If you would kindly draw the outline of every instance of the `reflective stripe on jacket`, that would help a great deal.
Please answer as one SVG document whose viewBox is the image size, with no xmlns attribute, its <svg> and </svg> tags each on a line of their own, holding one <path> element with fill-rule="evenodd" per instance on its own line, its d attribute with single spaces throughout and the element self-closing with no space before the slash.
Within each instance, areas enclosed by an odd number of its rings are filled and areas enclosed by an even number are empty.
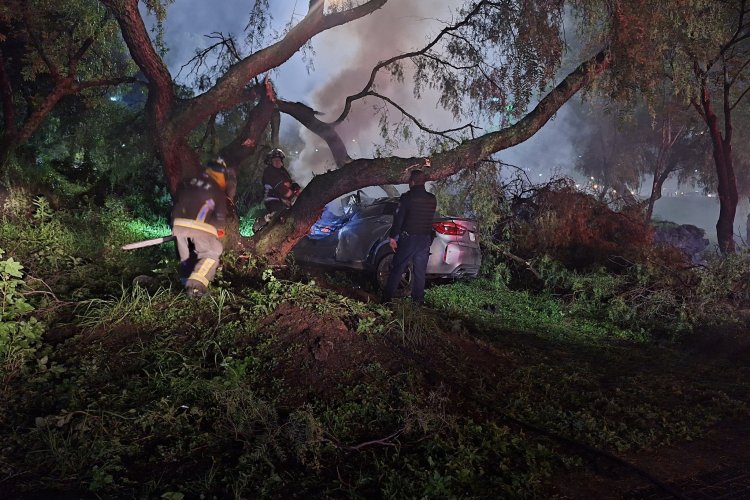
<svg viewBox="0 0 750 500">
<path fill-rule="evenodd" d="M 173 227 L 180 227 L 194 229 L 206 232 L 213 235 L 218 237 L 217 232 L 217 228 L 210 224 L 191 219 L 179 218 L 175 218 L 173 221 Z"/>
</svg>

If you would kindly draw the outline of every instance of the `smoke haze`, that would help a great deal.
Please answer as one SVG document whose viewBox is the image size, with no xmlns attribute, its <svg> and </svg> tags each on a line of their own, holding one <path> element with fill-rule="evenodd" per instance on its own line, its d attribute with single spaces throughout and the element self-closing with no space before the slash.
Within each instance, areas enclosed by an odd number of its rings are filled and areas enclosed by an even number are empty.
<svg viewBox="0 0 750 500">
<path fill-rule="evenodd" d="M 346 96 L 359 92 L 367 82 L 374 65 L 393 56 L 420 48 L 443 26 L 436 19 L 451 20 L 451 9 L 457 4 L 456 0 L 389 2 L 386 6 L 369 16 L 322 34 L 313 41 L 318 54 L 337 54 L 333 60 L 324 61 L 324 72 L 328 77 L 310 96 L 310 106 L 323 113 L 322 120 L 331 121 L 337 118 L 343 109 Z M 371 98 L 355 102 L 348 117 L 337 129 L 353 158 L 373 155 L 375 145 L 380 142 L 379 122 L 373 106 L 383 106 L 382 100 Z M 407 111 L 414 114 L 431 127 L 451 124 L 451 117 L 436 107 L 437 95 L 426 91 L 422 100 L 414 103 L 410 79 L 413 74 L 407 64 L 404 84 L 392 82 L 389 72 L 381 70 L 376 79 L 376 91 L 400 103 L 413 103 Z M 294 174 L 305 184 L 314 175 L 335 167 L 332 156 L 323 142 L 315 135 L 301 127 L 299 133 L 306 146 L 291 168 Z M 403 144 L 392 153 L 405 156 L 418 154 L 414 144 Z M 400 120 L 401 113 L 390 108 L 390 120 Z"/>
</svg>

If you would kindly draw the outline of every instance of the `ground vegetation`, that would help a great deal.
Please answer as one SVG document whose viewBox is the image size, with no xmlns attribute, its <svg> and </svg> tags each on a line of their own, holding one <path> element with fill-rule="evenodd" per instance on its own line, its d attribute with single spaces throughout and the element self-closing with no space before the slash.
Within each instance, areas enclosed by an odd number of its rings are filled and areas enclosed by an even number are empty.
<svg viewBox="0 0 750 500">
<path fill-rule="evenodd" d="M 1 422 L 0 481 L 10 497 L 47 496 L 165 497 L 404 496 L 532 497 L 555 495 L 572 497 L 673 491 L 689 478 L 725 467 L 724 462 L 699 463 L 697 449 L 746 432 L 750 339 L 743 333 L 750 296 L 740 254 L 696 268 L 651 261 L 647 253 L 630 256 L 631 264 L 614 272 L 601 265 L 572 267 L 556 257 L 555 245 L 536 246 L 538 254 L 528 260 L 540 278 L 514 279 L 513 260 L 503 268 L 501 255 L 488 250 L 483 276 L 474 281 L 430 286 L 424 308 L 402 300 L 384 307 L 366 284 L 293 266 L 270 268 L 252 263 L 252 256 L 229 251 L 209 296 L 197 301 L 180 294 L 173 249 L 157 247 L 141 253 L 122 253 L 121 243 L 163 232 L 164 220 L 139 217 L 121 201 L 93 211 L 84 206 L 53 209 L 44 199 L 13 189 L 5 199 L 0 237 L 3 317 L 0 329 Z M 742 439 L 723 449 L 735 464 L 750 463 Z M 681 456 L 690 464 L 677 472 L 667 467 Z M 591 217 L 622 217 L 590 211 Z"/>
</svg>

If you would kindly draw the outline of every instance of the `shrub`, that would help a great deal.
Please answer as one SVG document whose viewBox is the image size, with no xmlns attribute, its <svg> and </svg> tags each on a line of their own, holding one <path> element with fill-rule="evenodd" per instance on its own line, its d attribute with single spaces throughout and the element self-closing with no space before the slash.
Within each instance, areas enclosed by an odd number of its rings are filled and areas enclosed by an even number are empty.
<svg viewBox="0 0 750 500">
<path fill-rule="evenodd" d="M 0 377 L 3 382 L 3 391 L 7 388 L 8 382 L 17 376 L 27 360 L 38 348 L 45 326 L 32 317 L 27 319 L 26 315 L 34 309 L 21 292 L 20 288 L 25 285 L 22 272 L 23 266 L 12 258 L 0 260 L 0 301 L 2 305 L 0 311 Z M 0 258 L 4 255 L 4 251 L 0 248 Z"/>
<path fill-rule="evenodd" d="M 617 264 L 610 259 L 615 255 L 632 262 L 644 261 L 644 249 L 651 247 L 652 229 L 637 213 L 615 212 L 591 196 L 576 190 L 571 185 L 563 184 L 560 186 L 546 186 L 522 203 L 533 207 L 527 220 L 519 223 L 514 235 L 514 251 L 524 258 L 543 255 L 548 255 L 561 262 L 567 267 L 576 269 L 593 268 L 604 265 L 613 270 Z"/>
</svg>

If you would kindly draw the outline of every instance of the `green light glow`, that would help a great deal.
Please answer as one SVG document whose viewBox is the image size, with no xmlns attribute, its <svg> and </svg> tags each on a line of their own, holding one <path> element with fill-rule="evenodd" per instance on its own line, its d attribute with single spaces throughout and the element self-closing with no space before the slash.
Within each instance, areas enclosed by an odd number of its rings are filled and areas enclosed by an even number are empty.
<svg viewBox="0 0 750 500">
<path fill-rule="evenodd" d="M 155 220 L 134 219 L 126 224 L 127 229 L 138 235 L 143 237 L 143 239 L 151 239 L 166 236 L 171 234 L 171 230 L 166 220 L 163 219 Z"/>
<path fill-rule="evenodd" d="M 242 237 L 250 237 L 254 235 L 253 226 L 255 221 L 255 217 L 240 216 L 239 232 Z"/>
</svg>

